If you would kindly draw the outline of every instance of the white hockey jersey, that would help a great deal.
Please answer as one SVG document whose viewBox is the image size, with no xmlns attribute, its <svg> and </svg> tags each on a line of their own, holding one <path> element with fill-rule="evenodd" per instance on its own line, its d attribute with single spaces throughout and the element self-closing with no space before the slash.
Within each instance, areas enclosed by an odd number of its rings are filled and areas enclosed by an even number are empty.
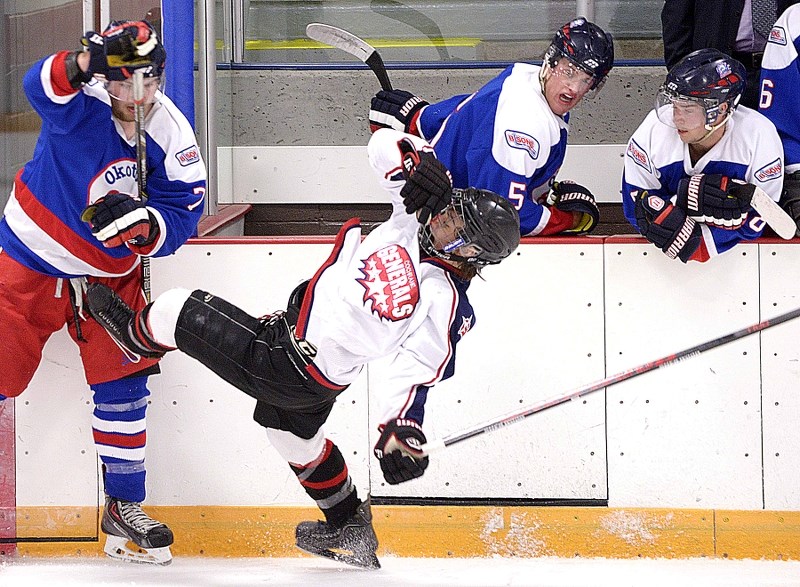
<svg viewBox="0 0 800 587">
<path fill-rule="evenodd" d="M 740 105 L 728 120 L 723 138 L 692 166 L 688 145 L 683 142 L 675 129 L 659 121 L 655 110 L 650 112 L 628 142 L 625 159 L 622 186 L 623 211 L 630 223 L 636 228 L 634 197 L 645 190 L 674 203 L 680 180 L 695 174 L 721 174 L 757 185 L 776 201 L 780 198 L 783 182 L 783 152 L 775 127 L 761 114 Z M 751 240 L 760 236 L 766 223 L 752 209 L 744 225 L 735 231 L 701 224 L 702 243 L 691 259 L 703 262 L 729 249 L 742 240 Z"/>
<path fill-rule="evenodd" d="M 415 216 L 405 212 L 399 192 L 405 182 L 401 170 L 401 154 L 397 144 L 401 138 L 411 136 L 384 128 L 373 135 L 368 146 L 369 159 L 383 186 L 392 194 L 393 212 L 389 220 L 378 226 L 362 241 L 358 219 L 351 220 L 341 228 L 331 255 L 310 281 L 296 326 L 297 334 L 317 347 L 317 355 L 309 371 L 318 382 L 332 389 L 343 388 L 354 380 L 366 363 L 385 356 L 390 362 L 390 374 L 376 394 L 381 409 L 380 422 L 395 418 L 410 418 L 422 424 L 427 389 L 453 374 L 456 344 L 476 322 L 466 292 L 469 282 L 460 278 L 450 265 L 428 256 L 420 250 L 418 239 L 419 224 Z M 418 149 L 431 148 L 422 138 L 411 137 Z"/>
<path fill-rule="evenodd" d="M 426 107 L 420 114 L 418 126 L 424 137 L 430 141 L 438 158 L 451 172 L 455 188 L 475 187 L 492 191 L 510 200 L 519 211 L 521 235 L 552 234 L 551 210 L 543 204 L 566 154 L 569 114 L 561 118 L 552 112 L 543 94 L 539 77 L 541 67 L 525 63 L 515 63 L 470 96 L 460 95 Z"/>
<path fill-rule="evenodd" d="M 762 61 L 760 112 L 770 119 L 777 128 L 784 150 L 786 173 L 790 174 L 800 170 L 800 97 L 797 92 L 800 85 L 800 60 L 798 60 L 798 47 L 800 47 L 800 5 L 795 4 L 785 10 L 771 30 Z"/>
</svg>

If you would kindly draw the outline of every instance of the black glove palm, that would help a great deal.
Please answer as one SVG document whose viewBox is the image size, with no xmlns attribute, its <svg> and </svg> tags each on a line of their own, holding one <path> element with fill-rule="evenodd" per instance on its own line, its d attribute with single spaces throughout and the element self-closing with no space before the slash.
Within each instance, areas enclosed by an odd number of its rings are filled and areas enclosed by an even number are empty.
<svg viewBox="0 0 800 587">
<path fill-rule="evenodd" d="M 416 150 L 410 140 L 404 139 L 399 144 L 402 154 L 403 172 L 406 178 L 406 182 L 400 192 L 407 213 L 412 214 L 419 212 L 418 217 L 419 222 L 424 225 L 428 223 L 432 217 L 444 210 L 450 202 L 452 197 L 452 182 L 449 171 L 432 153 L 422 152 Z"/>
<path fill-rule="evenodd" d="M 384 477 L 388 483 L 393 485 L 422 476 L 429 463 L 428 457 L 423 455 L 419 447 L 426 443 L 426 437 L 418 423 L 408 419 L 396 419 L 381 426 L 381 435 L 374 448 L 374 454 L 379 460 Z"/>
</svg>

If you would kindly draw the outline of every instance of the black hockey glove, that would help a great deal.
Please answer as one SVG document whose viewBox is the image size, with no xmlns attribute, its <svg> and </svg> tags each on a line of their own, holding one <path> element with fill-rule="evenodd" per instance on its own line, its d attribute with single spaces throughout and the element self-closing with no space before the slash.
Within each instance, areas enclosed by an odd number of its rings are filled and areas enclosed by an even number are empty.
<svg viewBox="0 0 800 587">
<path fill-rule="evenodd" d="M 784 188 L 780 202 L 781 207 L 794 219 L 798 227 L 796 236 L 800 236 L 800 172 L 795 172 L 784 177 Z"/>
<path fill-rule="evenodd" d="M 417 124 L 418 117 L 422 109 L 430 103 L 404 90 L 393 90 L 389 91 L 381 90 L 372 99 L 369 114 L 370 129 L 373 133 L 380 128 L 391 128 L 421 137 Z"/>
<path fill-rule="evenodd" d="M 598 225 L 600 214 L 594 196 L 587 188 L 569 180 L 554 182 L 552 190 L 547 199 L 548 204 L 560 210 L 568 212 L 580 212 L 582 217 L 575 228 L 564 230 L 561 234 L 585 234 L 590 232 Z"/>
<path fill-rule="evenodd" d="M 400 192 L 407 213 L 411 214 L 418 213 L 418 219 L 421 224 L 426 225 L 432 217 L 444 210 L 450 202 L 452 197 L 452 180 L 446 167 L 431 153 L 417 151 L 409 139 L 403 139 L 398 144 L 402 154 L 402 161 L 403 171 L 406 181 Z"/>
<path fill-rule="evenodd" d="M 688 217 L 685 211 L 673 205 L 659 196 L 649 194 L 645 191 L 635 201 L 635 212 L 639 231 L 646 238 L 658 247 L 671 259 L 677 258 L 686 264 L 700 245 L 702 239 L 700 225 L 693 219 Z"/>
<path fill-rule="evenodd" d="M 428 457 L 423 455 L 419 449 L 422 444 L 426 443 L 426 437 L 418 423 L 409 419 L 397 419 L 380 426 L 381 435 L 374 448 L 374 454 L 379 460 L 384 477 L 388 483 L 393 485 L 422 476 L 429 463 Z"/>
<path fill-rule="evenodd" d="M 733 230 L 740 228 L 744 223 L 750 210 L 750 203 L 755 189 L 754 185 L 719 174 L 699 174 L 682 179 L 679 183 L 676 202 L 676 206 L 686 211 L 687 215 L 701 222 L 721 228 Z"/>
<path fill-rule="evenodd" d="M 150 66 L 159 67 L 163 61 L 163 47 L 147 23 L 141 21 L 135 22 L 126 22 L 125 26 L 113 27 L 101 34 L 93 31 L 87 32 L 81 40 L 82 44 L 87 47 L 90 53 L 89 73 L 120 80 L 127 79 L 130 75 L 122 72 Z"/>
<path fill-rule="evenodd" d="M 128 243 L 138 246 L 144 246 L 154 242 L 159 232 L 158 223 L 145 206 L 144 202 L 133 198 L 129 195 L 115 192 L 110 192 L 85 209 L 81 216 L 82 220 L 90 224 L 92 233 L 107 248 L 119 246 Z"/>
</svg>

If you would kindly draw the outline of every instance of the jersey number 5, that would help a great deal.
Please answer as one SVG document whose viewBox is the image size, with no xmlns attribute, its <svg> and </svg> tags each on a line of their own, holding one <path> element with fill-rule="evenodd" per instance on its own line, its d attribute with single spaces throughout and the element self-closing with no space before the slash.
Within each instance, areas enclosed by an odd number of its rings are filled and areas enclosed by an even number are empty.
<svg viewBox="0 0 800 587">
<path fill-rule="evenodd" d="M 527 195 L 527 186 L 524 184 L 516 182 L 511 182 L 510 184 L 508 198 L 515 206 L 516 210 L 520 210 L 522 207 Z"/>
</svg>

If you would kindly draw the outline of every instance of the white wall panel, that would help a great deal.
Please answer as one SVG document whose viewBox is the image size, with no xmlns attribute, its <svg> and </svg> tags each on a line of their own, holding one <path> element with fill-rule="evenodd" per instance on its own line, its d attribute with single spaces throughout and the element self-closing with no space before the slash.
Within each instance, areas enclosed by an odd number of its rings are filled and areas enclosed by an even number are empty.
<svg viewBox="0 0 800 587">
<path fill-rule="evenodd" d="M 668 368 L 645 374 L 607 389 L 609 506 L 762 508 L 759 337 L 752 336 L 701 354 Z M 758 250 L 755 244 L 739 244 L 735 251 L 702 264 L 684 264 L 668 259 L 649 244 L 618 244 L 606 242 L 606 266 L 607 367 L 609 376 L 759 322 Z"/>
<path fill-rule="evenodd" d="M 390 203 L 389 194 L 379 186 L 374 173 L 369 165 L 366 146 L 254 146 L 218 148 L 218 203 L 380 203 Z M 598 202 L 620 203 L 621 179 L 626 145 L 611 144 L 607 145 L 569 145 L 559 177 L 591 186 Z"/>
<path fill-rule="evenodd" d="M 468 292 L 476 314 L 476 326 L 458 345 L 455 376 L 429 390 L 424 429 L 429 439 L 453 434 L 603 377 L 603 266 L 601 241 L 587 239 L 583 245 L 566 246 L 521 244 L 517 254 L 498 266 L 485 269 L 486 282 L 475 279 Z M 606 495 L 603 393 L 557 407 L 502 430 L 469 439 L 431 456 L 431 463 L 424 477 L 412 483 L 390 486 L 384 482 L 377 462 L 372 463 L 372 493 L 383 496 L 605 499 Z M 371 397 L 380 393 L 381 369 L 369 368 Z M 377 440 L 377 431 L 371 426 L 371 444 Z"/>
<path fill-rule="evenodd" d="M 162 375 L 151 378 L 152 399 L 148 450 L 150 503 L 184 505 L 204 504 L 253 505 L 308 503 L 308 499 L 288 466 L 269 445 L 264 429 L 251 419 L 256 401 L 224 382 L 198 362 L 180 353 L 169 353 L 162 363 Z M 185 245 L 177 255 L 153 260 L 153 295 L 175 286 L 204 289 L 224 298 L 257 317 L 284 308 L 292 289 L 304 279 L 311 277 L 330 252 L 331 245 L 207 245 L 198 243 Z M 366 431 L 367 425 L 366 378 L 362 377 L 340 397 L 325 428 L 330 438 L 339 445 L 348 460 L 353 478 L 363 495 L 368 491 Z"/>
<path fill-rule="evenodd" d="M 766 509 L 800 509 L 800 400 L 800 320 L 796 320 L 777 326 L 762 333 L 764 448 L 764 488 Z M 800 265 L 800 246 L 788 244 L 766 244 L 760 246 L 761 260 L 762 316 L 767 319 L 800 307 L 800 275 L 797 270 Z"/>
<path fill-rule="evenodd" d="M 44 349 L 42 361 L 28 389 L 15 400 L 16 430 L 17 506 L 44 505 L 92 506 L 98 504 L 98 468 L 92 433 L 92 394 L 86 382 L 77 346 L 63 328 L 50 339 Z"/>
</svg>

